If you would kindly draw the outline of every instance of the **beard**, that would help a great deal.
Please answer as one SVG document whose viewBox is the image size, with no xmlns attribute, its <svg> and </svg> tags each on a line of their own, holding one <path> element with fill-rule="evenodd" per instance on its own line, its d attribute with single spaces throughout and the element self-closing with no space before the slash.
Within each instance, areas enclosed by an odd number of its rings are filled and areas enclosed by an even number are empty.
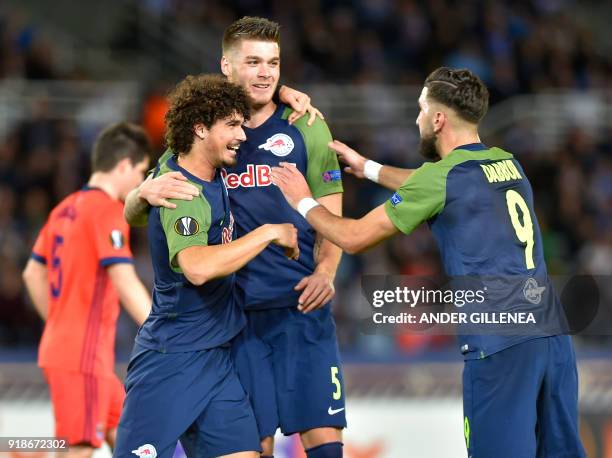
<svg viewBox="0 0 612 458">
<path fill-rule="evenodd" d="M 435 134 L 432 131 L 432 133 L 421 137 L 419 144 L 419 152 L 422 156 L 428 160 L 436 161 L 440 159 L 440 156 L 437 149 L 436 142 L 437 139 Z"/>
</svg>

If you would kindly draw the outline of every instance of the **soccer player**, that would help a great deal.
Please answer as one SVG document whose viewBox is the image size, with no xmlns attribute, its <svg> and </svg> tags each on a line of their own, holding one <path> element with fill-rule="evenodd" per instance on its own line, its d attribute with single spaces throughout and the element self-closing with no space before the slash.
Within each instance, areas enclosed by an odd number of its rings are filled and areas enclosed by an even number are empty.
<svg viewBox="0 0 612 458">
<path fill-rule="evenodd" d="M 198 450 L 197 456 L 246 458 L 259 456 L 259 439 L 256 422 L 248 398 L 237 377 L 231 358 L 230 342 L 244 327 L 245 319 L 234 294 L 234 273 L 272 243 L 289 259 L 297 259 L 299 252 L 296 227 L 287 223 L 261 225 L 238 239 L 234 238 L 234 221 L 227 192 L 219 169 L 236 164 L 237 150 L 246 137 L 241 124 L 250 118 L 247 95 L 243 89 L 220 76 L 187 76 L 170 95 L 166 137 L 168 146 L 176 153 L 167 157 L 158 166 L 157 175 L 179 170 L 201 192 L 195 199 L 174 201 L 176 208 L 152 207 L 149 215 L 148 233 L 155 274 L 155 282 L 152 311 L 138 333 L 126 380 L 126 399 L 118 430 L 115 457 L 145 456 L 170 457 L 180 436 L 194 425 L 196 433 L 191 435 L 190 450 Z"/>
<path fill-rule="evenodd" d="M 114 372 L 114 351 L 116 323 L 119 312 L 118 298 L 139 325 L 143 323 L 150 310 L 151 298 L 135 272 L 129 245 L 129 228 L 123 217 L 123 198 L 141 182 L 148 165 L 151 146 L 144 130 L 132 124 L 120 123 L 106 128 L 98 137 L 93 148 L 92 173 L 87 186 L 67 197 L 54 208 L 39 235 L 23 274 L 24 282 L 36 308 L 45 323 L 37 362 L 43 370 L 49 386 L 54 412 L 56 437 L 67 437 L 70 447 L 68 456 L 89 457 L 105 440 L 114 447 L 116 429 L 124 397 L 123 387 Z"/>
<path fill-rule="evenodd" d="M 291 223 L 298 227 L 300 254 L 298 262 L 289 261 L 278 247 L 271 245 L 236 274 L 237 299 L 246 312 L 247 326 L 233 344 L 233 353 L 239 377 L 250 398 L 258 424 L 264 457 L 273 456 L 273 437 L 279 426 L 284 434 L 300 433 L 308 458 L 337 458 L 342 456 L 342 430 L 346 425 L 343 379 L 330 300 L 334 294 L 333 282 L 342 251 L 315 232 L 287 203 L 270 179 L 271 168 L 283 161 L 292 162 L 306 175 L 311 191 L 317 200 L 334 214 L 341 215 L 342 187 L 337 156 L 326 146 L 332 137 L 325 122 L 317 118 L 309 128 L 305 118 L 298 119 L 290 107 L 274 102 L 273 97 L 280 75 L 280 44 L 279 25 L 264 18 L 244 17 L 229 26 L 224 33 L 221 69 L 228 80 L 241 85 L 250 96 L 250 119 L 245 122 L 246 141 L 240 145 L 236 164 L 225 168 L 223 172 L 239 236 L 267 223 Z M 136 194 L 126 203 L 126 214 L 131 222 L 142 222 L 142 201 Z"/>
<path fill-rule="evenodd" d="M 328 211 L 311 198 L 309 189 L 299 170 L 287 164 L 273 170 L 272 177 L 292 206 L 297 209 L 318 232 L 350 253 L 360 252 L 399 232 L 408 234 L 422 222 L 427 221 L 439 245 L 446 273 L 450 276 L 494 277 L 515 286 L 516 278 L 523 279 L 515 290 L 503 290 L 502 299 L 492 298 L 486 306 L 493 310 L 504 311 L 533 307 L 522 285 L 539 283 L 538 292 L 551 287 L 547 276 L 540 231 L 537 223 L 530 183 L 518 162 L 510 153 L 483 145 L 478 135 L 478 125 L 488 109 L 488 91 L 479 78 L 467 70 L 440 68 L 428 75 L 419 99 L 420 112 L 416 121 L 421 135 L 420 150 L 427 158 L 439 160 L 412 171 L 383 166 L 365 158 L 341 143 L 331 144 L 349 165 L 349 172 L 397 190 L 389 200 L 358 220 L 341 218 Z M 471 458 L 536 457 L 584 457 L 584 452 L 578 435 L 577 376 L 575 356 L 570 337 L 558 331 L 552 335 L 473 335 L 460 337 L 460 348 L 465 358 L 463 378 L 464 428 L 468 453 Z M 550 290 L 539 307 L 559 311 L 557 296 Z"/>
</svg>

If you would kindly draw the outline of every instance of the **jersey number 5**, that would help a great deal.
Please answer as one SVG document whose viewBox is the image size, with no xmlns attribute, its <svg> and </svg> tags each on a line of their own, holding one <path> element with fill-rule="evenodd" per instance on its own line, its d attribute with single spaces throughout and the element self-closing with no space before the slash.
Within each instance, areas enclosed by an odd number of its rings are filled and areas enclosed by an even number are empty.
<svg viewBox="0 0 612 458">
<path fill-rule="evenodd" d="M 61 260 L 58 252 L 63 245 L 63 237 L 59 235 L 54 235 L 53 242 L 51 252 L 52 257 L 51 262 L 51 271 L 57 274 L 55 281 L 51 281 L 50 286 L 51 290 L 51 294 L 53 298 L 58 298 L 61 292 L 62 284 L 62 277 Z"/>
<path fill-rule="evenodd" d="M 341 385 L 338 376 L 339 371 L 338 367 L 332 365 L 331 370 L 331 380 L 335 387 L 336 388 L 332 395 L 334 400 L 338 400 L 341 399 Z"/>
<path fill-rule="evenodd" d="M 533 257 L 534 237 L 533 225 L 529 209 L 523 197 L 517 192 L 509 189 L 506 193 L 506 202 L 510 218 L 517 237 L 519 241 L 525 244 L 525 258 L 527 269 L 531 269 L 535 268 Z M 522 222 L 521 222 L 517 208 L 522 212 Z"/>
</svg>

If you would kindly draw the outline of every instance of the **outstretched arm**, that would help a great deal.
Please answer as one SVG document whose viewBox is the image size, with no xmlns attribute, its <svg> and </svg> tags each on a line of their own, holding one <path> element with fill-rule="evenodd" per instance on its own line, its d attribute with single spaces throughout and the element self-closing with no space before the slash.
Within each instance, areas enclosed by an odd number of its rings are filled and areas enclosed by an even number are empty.
<svg viewBox="0 0 612 458">
<path fill-rule="evenodd" d="M 297 168 L 287 163 L 281 163 L 281 167 L 274 167 L 272 173 L 272 180 L 280 188 L 290 205 L 299 211 L 320 234 L 341 248 L 348 253 L 353 254 L 366 250 L 398 232 L 398 231 L 385 212 L 384 205 L 379 206 L 360 219 L 343 218 L 333 214 L 324 207 L 311 200 L 310 208 L 299 208 L 298 204 L 308 198 L 312 199 L 312 195 L 304 178 Z"/>
<path fill-rule="evenodd" d="M 367 178 L 379 184 L 388 189 L 393 190 L 398 189 L 414 171 L 413 169 L 405 169 L 379 164 L 366 158 L 340 141 L 334 139 L 328 146 L 335 151 L 341 161 L 349 165 L 343 169 L 346 172 L 352 174 L 360 178 Z"/>
<path fill-rule="evenodd" d="M 166 208 L 176 208 L 176 204 L 172 203 L 167 199 L 175 199 L 190 200 L 199 195 L 199 191 L 197 187 L 188 182 L 187 178 L 183 176 L 180 172 L 169 172 L 153 179 L 151 174 L 147 178 L 140 186 L 132 190 L 128 195 L 125 201 L 124 216 L 127 222 L 132 226 L 146 226 L 148 218 L 148 213 L 150 206 L 162 206 Z"/>
</svg>

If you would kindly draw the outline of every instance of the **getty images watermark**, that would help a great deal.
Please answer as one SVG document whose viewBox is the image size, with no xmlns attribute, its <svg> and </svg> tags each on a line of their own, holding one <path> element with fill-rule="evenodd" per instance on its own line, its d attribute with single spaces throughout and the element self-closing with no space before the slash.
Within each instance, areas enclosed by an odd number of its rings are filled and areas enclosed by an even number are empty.
<svg viewBox="0 0 612 458">
<path fill-rule="evenodd" d="M 362 331 L 369 333 L 397 333 L 399 327 L 401 332 L 440 334 L 466 334 L 539 335 L 543 333 L 567 334 L 584 333 L 612 334 L 612 311 L 608 294 L 611 283 L 601 277 L 584 276 L 547 278 L 508 276 L 454 277 L 448 278 L 403 276 L 383 276 L 369 275 L 362 278 L 362 292 L 367 302 L 367 310 L 360 310 Z"/>
</svg>

